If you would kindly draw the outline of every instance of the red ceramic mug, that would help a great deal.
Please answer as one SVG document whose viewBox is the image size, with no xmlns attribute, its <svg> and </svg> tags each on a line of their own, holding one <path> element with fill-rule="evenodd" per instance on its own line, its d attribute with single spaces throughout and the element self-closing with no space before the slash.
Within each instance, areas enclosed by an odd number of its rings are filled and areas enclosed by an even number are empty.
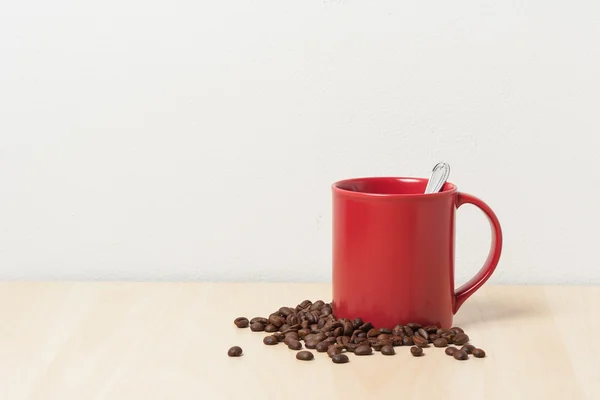
<svg viewBox="0 0 600 400">
<path fill-rule="evenodd" d="M 453 316 L 464 302 L 491 276 L 499 260 L 502 247 L 502 231 L 498 220 L 491 208 L 478 198 L 458 191 L 454 184 L 446 183 L 439 193 L 424 194 L 428 179 L 413 178 L 373 177 L 343 180 L 333 184 L 333 311 L 340 318 L 361 318 L 379 327 L 387 327 L 414 322 L 424 325 L 432 324 L 448 328 L 452 325 Z M 486 215 L 492 228 L 492 242 L 488 257 L 483 267 L 472 279 L 455 291 L 454 284 L 455 211 L 466 202 L 478 206 Z"/>
</svg>

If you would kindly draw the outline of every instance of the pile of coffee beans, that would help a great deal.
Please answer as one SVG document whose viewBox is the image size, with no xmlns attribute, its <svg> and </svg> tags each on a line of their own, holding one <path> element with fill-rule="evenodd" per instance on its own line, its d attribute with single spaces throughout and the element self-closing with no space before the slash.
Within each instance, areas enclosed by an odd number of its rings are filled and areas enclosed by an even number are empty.
<svg viewBox="0 0 600 400">
<path fill-rule="evenodd" d="M 417 358 L 424 355 L 424 348 L 429 348 L 431 343 L 435 348 L 445 348 L 445 353 L 457 360 L 467 360 L 471 354 L 475 358 L 485 358 L 485 351 L 468 344 L 470 337 L 460 327 L 442 328 L 433 325 L 425 326 L 415 323 L 404 325 L 397 325 L 393 328 L 376 328 L 369 322 L 364 322 L 360 317 L 353 320 L 343 318 L 337 319 L 333 314 L 331 305 L 321 300 L 315 301 L 306 300 L 294 307 L 281 307 L 267 317 L 255 317 L 250 320 L 240 316 L 233 321 L 238 328 L 248 328 L 254 332 L 266 332 L 271 334 L 263 338 L 264 345 L 276 345 L 282 342 L 291 350 L 300 351 L 295 355 L 298 360 L 309 361 L 315 358 L 311 351 L 303 350 L 303 341 L 305 348 L 328 354 L 334 364 L 348 363 L 349 359 L 345 353 L 350 352 L 358 356 L 370 356 L 375 350 L 386 356 L 396 355 L 395 347 L 410 346 L 410 353 Z M 227 354 L 233 358 L 242 355 L 242 349 L 234 345 Z M 450 345 L 463 346 L 458 348 Z"/>
</svg>

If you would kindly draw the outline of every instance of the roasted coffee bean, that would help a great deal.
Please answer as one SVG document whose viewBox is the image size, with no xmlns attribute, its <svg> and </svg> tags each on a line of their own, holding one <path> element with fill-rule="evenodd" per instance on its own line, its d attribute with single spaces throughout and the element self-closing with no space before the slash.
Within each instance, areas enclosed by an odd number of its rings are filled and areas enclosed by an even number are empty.
<svg viewBox="0 0 600 400">
<path fill-rule="evenodd" d="M 351 322 L 349 321 L 345 321 L 344 324 L 343 331 L 343 335 L 348 336 L 352 335 L 353 331 L 353 326 Z"/>
<path fill-rule="evenodd" d="M 342 336 L 342 343 L 345 347 L 346 346 L 350 343 L 350 338 L 347 336 Z"/>
<path fill-rule="evenodd" d="M 256 322 L 250 325 L 250 327 L 251 331 L 256 332 L 260 332 L 265 330 L 265 325 L 259 322 Z"/>
<path fill-rule="evenodd" d="M 315 348 L 317 351 L 318 352 L 326 352 L 331 344 L 329 342 L 323 341 L 321 342 L 319 342 L 315 347 Z"/>
<path fill-rule="evenodd" d="M 368 345 L 361 344 L 361 345 L 356 348 L 354 352 L 355 354 L 359 356 L 370 355 L 372 354 L 372 348 Z"/>
<path fill-rule="evenodd" d="M 355 350 L 361 345 L 353 343 L 349 343 L 345 345 L 347 351 L 351 352 L 355 352 Z"/>
<path fill-rule="evenodd" d="M 288 336 L 286 335 L 284 339 L 284 343 L 287 345 L 289 345 L 290 342 L 295 341 L 299 341 L 299 338 L 296 336 Z"/>
<path fill-rule="evenodd" d="M 453 333 L 449 332 L 443 334 L 440 336 L 448 341 L 448 343 L 453 343 L 453 340 L 455 335 Z"/>
<path fill-rule="evenodd" d="M 357 329 L 364 324 L 363 320 L 361 318 L 357 318 L 352 321 L 353 327 L 353 329 Z"/>
<path fill-rule="evenodd" d="M 289 307 L 281 307 L 279 310 L 280 315 L 286 317 L 289 315 L 294 313 L 294 310 Z"/>
<path fill-rule="evenodd" d="M 486 354 L 484 350 L 479 348 L 474 348 L 472 352 L 472 355 L 477 358 L 483 358 L 487 355 Z"/>
<path fill-rule="evenodd" d="M 392 329 L 386 328 L 380 328 L 380 333 L 385 334 L 392 334 Z"/>
<path fill-rule="evenodd" d="M 267 336 L 263 339 L 263 343 L 266 345 L 275 345 L 279 343 L 279 340 L 274 336 Z"/>
<path fill-rule="evenodd" d="M 278 331 L 278 329 L 275 325 L 271 324 L 269 324 L 265 326 L 264 331 L 266 332 L 270 332 L 270 333 Z"/>
<path fill-rule="evenodd" d="M 387 340 L 391 337 L 390 336 L 389 334 L 382 333 L 376 337 L 378 338 L 376 339 L 381 340 Z"/>
<path fill-rule="evenodd" d="M 303 350 L 305 351 L 299 351 L 296 355 L 296 357 L 298 360 L 307 361 L 311 360 L 315 357 L 314 356 L 312 352 Z"/>
<path fill-rule="evenodd" d="M 454 351 L 453 356 L 456 360 L 467 360 L 468 358 L 468 357 L 467 353 L 461 350 L 457 349 L 458 350 Z"/>
<path fill-rule="evenodd" d="M 386 355 L 394 355 L 395 353 L 394 347 L 390 345 L 386 345 L 381 348 L 381 354 Z"/>
<path fill-rule="evenodd" d="M 237 346 L 232 346 L 228 351 L 228 356 L 231 357 L 238 357 L 242 355 L 243 351 L 241 347 Z"/>
<path fill-rule="evenodd" d="M 286 322 L 292 326 L 299 325 L 300 322 L 297 316 L 295 315 L 291 315 L 286 318 Z"/>
<path fill-rule="evenodd" d="M 274 314 L 271 314 L 269 318 L 269 322 L 279 328 L 280 327 L 284 324 L 284 319 L 278 315 Z"/>
<path fill-rule="evenodd" d="M 409 327 L 408 326 L 404 326 L 403 328 L 404 330 L 405 336 L 410 336 L 411 338 L 414 334 L 413 330 Z"/>
<path fill-rule="evenodd" d="M 436 334 L 429 334 L 429 341 L 432 343 L 437 339 L 440 337 Z"/>
<path fill-rule="evenodd" d="M 376 341 L 376 342 L 371 344 L 371 347 L 376 351 L 382 351 L 380 350 L 384 347 L 384 343 L 382 342 Z"/>
<path fill-rule="evenodd" d="M 467 343 L 469 340 L 469 336 L 464 333 L 459 333 L 455 335 L 453 339 L 453 343 L 457 345 L 463 345 Z"/>
<path fill-rule="evenodd" d="M 427 340 L 429 339 L 429 335 L 425 329 L 421 328 L 420 327 L 417 331 L 417 334 L 423 338 Z"/>
<path fill-rule="evenodd" d="M 336 354 L 332 356 L 332 362 L 338 364 L 347 363 L 349 360 L 348 356 L 344 354 Z"/>
<path fill-rule="evenodd" d="M 300 327 L 302 329 L 310 330 L 310 325 L 308 321 L 306 320 L 305 320 L 301 322 Z"/>
<path fill-rule="evenodd" d="M 394 346 L 402 346 L 403 344 L 403 338 L 400 336 L 393 335 L 391 338 L 393 347 Z"/>
<path fill-rule="evenodd" d="M 360 331 L 357 335 L 358 338 L 364 338 L 368 337 L 367 333 L 361 331 L 361 333 Z"/>
<path fill-rule="evenodd" d="M 449 332 L 449 330 L 444 328 L 441 328 L 437 330 L 436 333 L 438 336 L 442 336 L 445 333 Z"/>
<path fill-rule="evenodd" d="M 336 338 L 333 336 L 326 338 L 325 341 L 325 342 L 329 343 L 331 346 L 331 344 L 335 344 L 336 342 Z"/>
<path fill-rule="evenodd" d="M 456 347 L 447 347 L 445 350 L 445 354 L 451 356 L 455 353 L 454 352 L 458 350 Z"/>
<path fill-rule="evenodd" d="M 412 339 L 414 344 L 419 347 L 425 348 L 423 347 L 428 347 L 429 344 L 428 340 L 418 335 L 414 335 Z"/>
<path fill-rule="evenodd" d="M 298 335 L 303 339 L 310 334 L 310 330 L 306 329 L 301 329 L 298 331 Z"/>
<path fill-rule="evenodd" d="M 290 340 L 287 344 L 289 349 L 292 350 L 298 350 L 302 349 L 302 344 L 297 340 Z"/>
<path fill-rule="evenodd" d="M 267 325 L 269 322 L 266 318 L 262 317 L 255 317 L 251 319 L 250 322 L 251 325 L 257 322 L 263 324 L 263 325 Z"/>
<path fill-rule="evenodd" d="M 403 345 L 406 346 L 412 346 L 414 344 L 413 340 L 411 336 L 405 336 L 403 339 Z"/>
<path fill-rule="evenodd" d="M 283 342 L 285 338 L 285 335 L 283 333 L 279 332 L 275 332 L 274 334 L 273 332 L 273 336 L 277 338 L 279 342 Z"/>
<path fill-rule="evenodd" d="M 321 309 L 321 315 L 323 316 L 327 316 L 333 313 L 331 307 L 327 306 L 326 306 Z"/>
<path fill-rule="evenodd" d="M 341 327 L 339 327 L 334 330 L 333 335 L 334 337 L 338 337 L 343 335 L 343 328 Z"/>
<path fill-rule="evenodd" d="M 404 336 L 404 331 L 402 325 L 396 325 L 393 330 L 392 333 L 397 336 Z"/>
<path fill-rule="evenodd" d="M 367 337 L 377 337 L 380 333 L 381 332 L 377 329 L 373 328 L 374 329 L 370 329 L 367 333 Z"/>
<path fill-rule="evenodd" d="M 446 339 L 442 338 L 437 338 L 433 343 L 435 347 L 444 347 L 448 346 L 448 343 Z"/>
<path fill-rule="evenodd" d="M 290 327 L 290 325 L 285 323 L 280 327 L 279 326 L 279 330 L 282 332 L 283 332 L 289 329 Z"/>
<path fill-rule="evenodd" d="M 317 326 L 317 324 L 312 324 L 311 326 L 310 324 L 310 329 L 311 333 L 315 334 L 320 332 L 320 331 Z"/>
<path fill-rule="evenodd" d="M 418 357 L 423 355 L 423 351 L 421 347 L 414 346 L 410 348 L 410 351 L 413 356 Z"/>
<path fill-rule="evenodd" d="M 328 354 L 330 358 L 337 354 L 340 354 L 342 351 L 339 347 L 335 346 L 330 346 L 327 350 L 327 354 Z"/>
<path fill-rule="evenodd" d="M 422 327 L 420 324 L 416 323 L 409 323 L 406 325 L 414 331 L 416 331 Z"/>
<path fill-rule="evenodd" d="M 472 354 L 473 350 L 475 350 L 475 346 L 468 344 L 461 347 L 461 350 L 466 352 L 468 354 Z"/>
<path fill-rule="evenodd" d="M 427 333 L 431 334 L 435 334 L 437 332 L 438 328 L 437 326 L 433 325 L 429 325 L 423 328 L 423 329 L 427 331 Z"/>
<path fill-rule="evenodd" d="M 464 333 L 463 329 L 459 327 L 452 327 L 451 326 L 450 331 L 452 331 L 456 334 L 460 333 Z"/>
<path fill-rule="evenodd" d="M 323 319 L 319 319 L 317 324 L 317 328 L 320 330 L 326 330 L 328 329 L 323 329 L 325 326 L 327 322 Z M 331 326 L 330 324 L 329 326 Z"/>
<path fill-rule="evenodd" d="M 305 300 L 299 304 L 299 308 L 304 309 L 311 306 L 312 304 L 313 303 L 309 300 Z"/>
<path fill-rule="evenodd" d="M 305 347 L 309 349 L 315 349 L 318 343 L 320 343 L 320 341 L 312 339 L 305 342 Z"/>
<path fill-rule="evenodd" d="M 321 341 L 325 340 L 327 338 L 325 334 L 323 333 L 317 333 L 316 335 L 315 333 L 314 339 L 320 342 Z"/>
<path fill-rule="evenodd" d="M 354 342 L 358 344 L 361 343 L 368 341 L 368 338 L 364 337 L 357 337 Z"/>
<path fill-rule="evenodd" d="M 331 330 L 334 330 L 338 328 L 342 328 L 343 331 L 343 323 L 340 322 L 332 319 Z"/>
<path fill-rule="evenodd" d="M 234 324 L 239 328 L 247 328 L 249 325 L 249 321 L 247 318 L 243 317 L 239 317 L 234 320 Z"/>
<path fill-rule="evenodd" d="M 319 310 L 325 306 L 325 305 L 324 301 L 320 300 L 318 300 L 312 304 L 310 308 L 311 311 L 315 310 Z"/>
<path fill-rule="evenodd" d="M 366 333 L 367 332 L 373 328 L 373 325 L 369 322 L 367 322 L 360 326 L 359 329 Z"/>
</svg>

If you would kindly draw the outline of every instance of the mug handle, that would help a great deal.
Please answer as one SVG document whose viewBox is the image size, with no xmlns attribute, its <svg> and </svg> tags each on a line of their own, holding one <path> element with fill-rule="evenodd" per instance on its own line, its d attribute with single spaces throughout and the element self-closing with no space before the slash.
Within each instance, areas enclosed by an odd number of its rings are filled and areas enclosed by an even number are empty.
<svg viewBox="0 0 600 400">
<path fill-rule="evenodd" d="M 455 299 L 453 309 L 454 315 L 466 300 L 473 294 L 487 281 L 494 271 L 499 261 L 502 249 L 502 231 L 498 220 L 495 214 L 492 210 L 486 203 L 474 196 L 464 193 L 458 192 L 456 206 L 457 210 L 462 204 L 473 204 L 484 212 L 489 221 L 492 232 L 491 243 L 491 247 L 486 261 L 478 273 L 471 279 L 455 291 Z"/>
</svg>

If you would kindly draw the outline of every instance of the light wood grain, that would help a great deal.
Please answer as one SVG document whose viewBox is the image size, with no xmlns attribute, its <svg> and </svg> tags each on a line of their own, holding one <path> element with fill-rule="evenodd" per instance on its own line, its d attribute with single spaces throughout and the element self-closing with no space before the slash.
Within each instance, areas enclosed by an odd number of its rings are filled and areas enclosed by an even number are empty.
<svg viewBox="0 0 600 400">
<path fill-rule="evenodd" d="M 318 353 L 312 362 L 296 361 L 295 353 L 283 345 L 267 347 L 261 343 L 264 334 L 236 328 L 232 322 L 236 316 L 265 316 L 283 304 L 295 305 L 305 298 L 330 300 L 330 286 L 324 284 L 100 283 L 0 283 L 0 399 L 223 399 L 227 398 L 286 399 L 305 398 L 326 399 L 530 399 L 600 399 L 600 342 L 592 340 L 600 330 L 600 287 L 534 287 L 487 286 L 471 298 L 456 316 L 455 323 L 466 329 L 474 344 L 487 350 L 487 358 L 459 362 L 445 355 L 443 350 L 430 348 L 422 358 L 411 358 L 407 347 L 398 347 L 396 356 L 386 357 L 378 353 L 367 357 L 351 356 L 350 364 L 334 365 L 325 354 Z M 244 356 L 231 359 L 225 354 L 232 344 L 244 348 Z"/>
</svg>

